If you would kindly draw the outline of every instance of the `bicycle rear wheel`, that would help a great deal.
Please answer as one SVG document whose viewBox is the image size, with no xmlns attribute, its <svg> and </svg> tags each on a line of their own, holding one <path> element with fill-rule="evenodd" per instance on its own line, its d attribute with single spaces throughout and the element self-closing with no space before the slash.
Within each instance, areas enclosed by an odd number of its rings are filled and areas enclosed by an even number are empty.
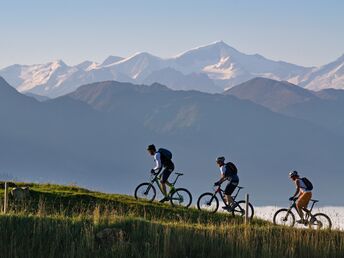
<svg viewBox="0 0 344 258">
<path fill-rule="evenodd" d="M 175 189 L 175 190 L 170 196 L 170 202 L 172 206 L 181 206 L 187 208 L 191 205 L 192 201 L 192 196 L 190 192 L 186 189 L 182 188 L 177 188 L 179 189 Z"/>
<path fill-rule="evenodd" d="M 214 213 L 218 210 L 219 206 L 219 202 L 216 196 L 212 193 L 204 193 L 199 197 L 197 202 L 197 206 L 199 210 L 208 211 L 206 212 Z"/>
<path fill-rule="evenodd" d="M 280 225 L 292 227 L 295 225 L 295 217 L 293 213 L 290 210 L 286 209 L 281 209 L 275 212 L 273 219 L 273 223 L 276 225 Z"/>
<path fill-rule="evenodd" d="M 150 183 L 143 183 L 139 185 L 138 185 L 136 189 L 135 188 L 135 193 L 134 195 L 137 200 L 140 199 L 141 199 L 152 202 L 155 198 L 156 194 L 156 190 L 154 186 Z"/>
<path fill-rule="evenodd" d="M 330 218 L 325 214 L 321 213 L 317 213 L 310 218 L 309 223 L 309 227 L 313 229 L 322 230 L 331 229 L 332 227 L 332 223 Z"/>
<path fill-rule="evenodd" d="M 246 203 L 243 199 L 235 204 L 236 205 L 232 211 L 232 215 L 235 216 L 239 216 L 244 217 L 246 213 L 245 208 L 246 210 Z M 252 204 L 250 203 L 248 203 L 248 218 L 251 219 L 253 218 L 254 214 L 254 209 Z"/>
</svg>

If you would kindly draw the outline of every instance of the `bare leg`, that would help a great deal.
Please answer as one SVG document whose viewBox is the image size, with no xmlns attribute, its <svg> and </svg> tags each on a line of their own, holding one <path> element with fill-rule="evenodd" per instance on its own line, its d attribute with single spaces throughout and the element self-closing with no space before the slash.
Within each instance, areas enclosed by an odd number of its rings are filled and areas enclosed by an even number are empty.
<svg viewBox="0 0 344 258">
<path fill-rule="evenodd" d="M 225 200 L 226 198 L 227 204 L 228 206 L 233 204 L 233 199 L 231 195 L 225 195 Z"/>
<path fill-rule="evenodd" d="M 165 184 L 171 188 L 173 185 L 169 182 L 167 180 Z"/>
<path fill-rule="evenodd" d="M 297 210 L 299 215 L 302 220 L 304 220 L 304 214 L 301 206 L 297 205 Z"/>
</svg>

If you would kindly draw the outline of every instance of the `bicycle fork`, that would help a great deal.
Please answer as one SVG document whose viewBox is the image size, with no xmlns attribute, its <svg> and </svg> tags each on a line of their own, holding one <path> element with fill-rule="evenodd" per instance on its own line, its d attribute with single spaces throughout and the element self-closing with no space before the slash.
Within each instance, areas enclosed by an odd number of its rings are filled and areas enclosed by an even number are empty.
<svg viewBox="0 0 344 258">
<path fill-rule="evenodd" d="M 208 205 L 206 206 L 210 206 L 214 198 L 216 198 L 216 194 L 217 193 L 213 194 L 209 201 L 210 202 L 205 203 Z"/>
<path fill-rule="evenodd" d="M 291 211 L 293 207 L 292 207 L 288 209 L 286 215 L 283 220 L 284 222 L 288 220 L 288 216 L 292 213 Z"/>
<path fill-rule="evenodd" d="M 149 184 L 149 185 L 144 193 L 144 195 L 148 195 L 149 192 L 152 187 L 152 184 Z"/>
</svg>

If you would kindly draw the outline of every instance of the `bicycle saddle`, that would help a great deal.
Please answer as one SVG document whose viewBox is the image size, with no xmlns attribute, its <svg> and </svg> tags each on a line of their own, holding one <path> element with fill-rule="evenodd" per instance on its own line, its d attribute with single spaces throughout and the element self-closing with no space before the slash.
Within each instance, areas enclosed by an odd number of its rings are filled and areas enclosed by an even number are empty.
<svg viewBox="0 0 344 258">
<path fill-rule="evenodd" d="M 315 203 L 319 202 L 319 200 L 317 200 L 311 199 L 311 201 Z"/>
<path fill-rule="evenodd" d="M 182 173 L 174 173 L 177 175 L 182 176 L 184 174 Z"/>
<path fill-rule="evenodd" d="M 237 186 L 238 189 L 243 189 L 245 187 Z"/>
</svg>

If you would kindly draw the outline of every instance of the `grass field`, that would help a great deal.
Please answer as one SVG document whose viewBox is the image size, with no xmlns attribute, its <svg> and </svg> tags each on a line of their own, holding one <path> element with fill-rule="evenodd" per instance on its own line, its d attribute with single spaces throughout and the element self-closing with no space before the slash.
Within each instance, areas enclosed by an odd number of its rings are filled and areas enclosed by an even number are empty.
<svg viewBox="0 0 344 258">
<path fill-rule="evenodd" d="M 250 225 L 244 225 L 241 218 L 234 218 L 230 215 L 224 214 L 210 214 L 193 209 L 174 208 L 166 204 L 139 202 L 130 196 L 105 194 L 76 187 L 45 184 L 22 184 L 31 188 L 31 199 L 23 203 L 11 203 L 11 209 L 8 214 L 0 216 L 0 257 L 344 257 L 344 232 L 338 231 L 321 231 L 293 229 L 274 226 L 268 222 L 262 220 L 254 219 Z M 113 230 L 112 238 L 98 239 L 97 234 L 106 228 Z"/>
</svg>

